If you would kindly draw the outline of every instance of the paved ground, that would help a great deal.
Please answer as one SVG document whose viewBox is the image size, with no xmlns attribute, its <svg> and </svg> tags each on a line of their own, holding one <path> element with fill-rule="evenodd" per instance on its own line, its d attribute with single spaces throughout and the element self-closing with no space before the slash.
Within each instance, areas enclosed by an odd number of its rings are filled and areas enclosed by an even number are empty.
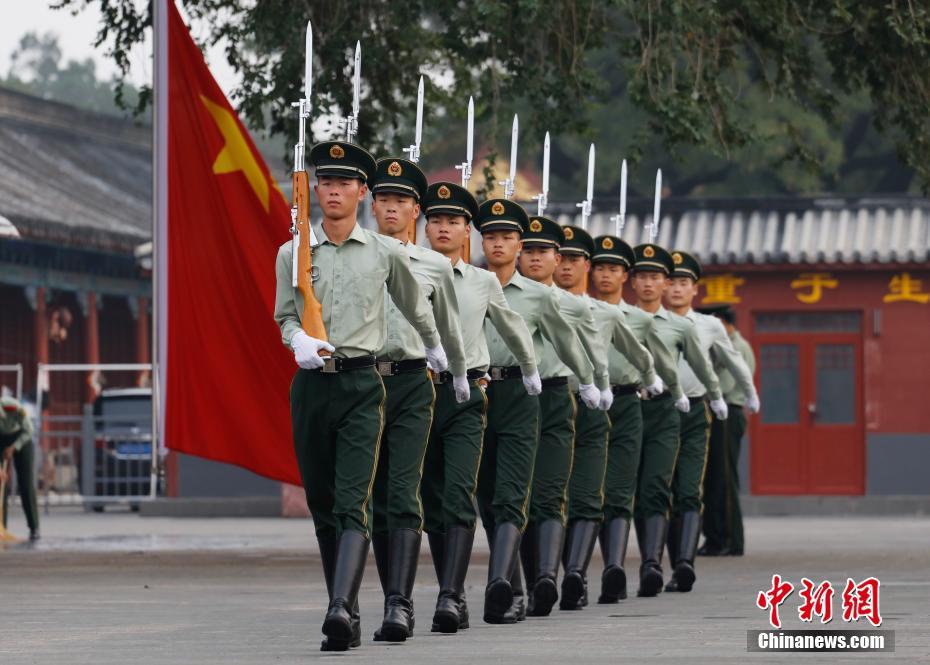
<svg viewBox="0 0 930 665">
<path fill-rule="evenodd" d="M 74 663 L 184 663 L 303 663 L 317 659 L 346 658 L 358 663 L 565 663 L 657 662 L 700 663 L 790 662 L 799 656 L 746 653 L 746 630 L 767 628 L 766 615 L 754 607 L 754 598 L 776 572 L 798 585 L 801 577 L 831 580 L 837 588 L 833 613 L 840 613 L 839 597 L 846 578 L 880 577 L 883 628 L 896 630 L 897 654 L 801 656 L 814 662 L 872 661 L 892 658 L 897 662 L 930 662 L 930 518 L 751 518 L 747 524 L 750 552 L 741 559 L 700 559 L 696 590 L 689 594 L 663 594 L 655 599 L 631 599 L 614 606 L 592 606 L 581 612 L 563 612 L 508 627 L 484 625 L 479 619 L 487 553 L 485 542 L 479 542 L 467 586 L 476 619 L 470 630 L 455 636 L 429 634 L 428 625 L 437 587 L 425 547 L 415 599 L 420 617 L 415 638 L 404 645 L 375 644 L 369 639 L 380 617 L 381 598 L 373 565 L 367 570 L 362 591 L 363 647 L 344 655 L 317 652 L 326 597 L 315 546 L 307 521 L 274 519 L 145 519 L 129 513 L 99 515 L 56 511 L 44 520 L 42 546 L 0 551 L 0 662 L 4 665 Z M 797 592 L 781 607 L 786 628 L 799 628 Z M 596 598 L 601 563 L 595 555 L 592 590 Z M 628 566 L 635 571 L 639 559 L 633 544 Z M 22 533 L 20 515 L 13 515 L 11 525 Z M 829 628 L 849 627 L 836 618 Z"/>
</svg>

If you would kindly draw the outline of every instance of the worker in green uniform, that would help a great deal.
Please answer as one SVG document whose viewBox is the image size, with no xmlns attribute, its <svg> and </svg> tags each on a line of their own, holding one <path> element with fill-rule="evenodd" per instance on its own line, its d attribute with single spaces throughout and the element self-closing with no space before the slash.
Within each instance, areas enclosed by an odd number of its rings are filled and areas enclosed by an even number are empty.
<svg viewBox="0 0 930 665">
<path fill-rule="evenodd" d="M 557 584 L 558 565 L 564 549 L 567 553 L 560 607 L 576 609 L 584 591 L 582 574 L 596 538 L 597 522 L 584 520 L 573 522 L 564 548 L 568 503 L 568 486 L 573 466 L 577 416 L 585 420 L 589 411 L 597 412 L 604 422 L 607 416 L 600 409 L 602 392 L 609 394 L 606 353 L 590 308 L 579 298 L 555 286 L 554 274 L 561 259 L 559 249 L 565 240 L 562 228 L 553 220 L 540 216 L 531 216 L 518 261 L 521 275 L 552 289 L 557 293 L 560 313 L 570 325 L 569 339 L 572 354 L 560 355 L 551 342 L 542 337 L 538 357 L 543 390 L 539 397 L 540 409 L 540 430 L 532 484 L 529 521 L 521 543 L 521 558 L 527 582 L 528 614 L 535 616 L 547 616 L 559 596 Z M 593 384 L 583 382 L 578 376 L 593 376 Z"/>
<path fill-rule="evenodd" d="M 624 565 L 634 504 L 643 437 L 643 411 L 640 394 L 656 398 L 666 392 L 678 394 L 677 361 L 657 333 L 653 316 L 623 301 L 623 289 L 635 260 L 634 249 L 617 236 L 605 235 L 594 238 L 591 250 L 592 280 L 602 307 L 618 313 L 638 342 L 646 348 L 652 357 L 655 371 L 651 373 L 632 363 L 632 356 L 610 348 L 608 362 L 614 401 L 608 413 L 611 423 L 608 449 L 603 522 L 599 537 L 604 566 L 599 603 L 615 603 L 627 596 L 627 578 Z"/>
<path fill-rule="evenodd" d="M 469 627 L 469 616 L 464 589 L 476 525 L 475 498 L 488 401 L 484 392 L 490 357 L 484 331 L 484 321 L 491 322 L 513 356 L 523 375 L 531 377 L 537 374 L 533 343 L 523 318 L 510 308 L 494 273 L 473 266 L 463 260 L 463 248 L 470 240 L 470 226 L 478 214 L 478 203 L 465 188 L 450 182 L 436 182 L 429 187 L 422 203 L 427 222 L 425 232 L 432 248 L 446 257 L 452 266 L 471 394 L 468 402 L 456 403 L 448 372 L 435 375 L 437 394 L 434 419 L 426 455 L 422 492 L 426 530 L 440 588 L 433 620 L 433 630 L 450 634 Z"/>
<path fill-rule="evenodd" d="M 575 591 L 563 593 L 560 605 L 561 609 L 579 609 L 587 604 L 587 570 L 604 514 L 606 473 L 608 460 L 608 446 L 611 424 L 608 414 L 613 408 L 616 386 L 611 385 L 602 394 L 600 410 L 580 409 L 576 420 L 575 452 L 569 485 L 569 523 L 573 526 L 565 550 L 566 573 L 564 587 L 574 583 Z M 593 238 L 583 228 L 566 225 L 563 229 L 565 239 L 560 249 L 561 260 L 555 278 L 556 284 L 583 302 L 592 314 L 604 350 L 600 353 L 606 362 L 610 385 L 610 361 L 613 356 L 622 358 L 644 376 L 653 391 L 662 391 L 662 382 L 655 374 L 652 356 L 626 324 L 624 313 L 616 306 L 591 298 L 586 291 L 595 245 Z M 579 540 L 572 536 L 584 532 L 583 549 L 578 548 Z"/>
<path fill-rule="evenodd" d="M 694 561 L 701 527 L 702 491 L 711 421 L 706 410 L 707 389 L 687 364 L 680 362 L 679 375 L 683 391 L 691 402 L 691 412 L 681 415 L 680 448 L 672 485 L 672 507 L 667 542 L 670 561 L 674 571 L 665 591 L 689 592 L 693 586 L 695 579 Z M 698 282 L 701 276 L 701 264 L 689 253 L 675 249 L 672 253 L 673 266 L 665 299 L 670 310 L 693 323 L 702 350 L 716 367 L 727 367 L 751 395 L 752 408 L 758 411 L 758 399 L 748 367 L 733 347 L 719 319 L 693 311 L 691 305 L 698 292 Z M 724 399 L 709 402 L 717 421 L 727 421 L 728 408 Z"/>
<path fill-rule="evenodd" d="M 8 474 L 6 488 L 0 500 L 3 504 L 3 525 L 6 529 L 8 513 L 7 508 L 10 489 L 10 470 L 15 469 L 18 489 L 29 532 L 30 541 L 37 541 L 39 537 L 39 519 L 34 478 L 34 462 L 35 458 L 33 436 L 34 430 L 32 420 L 23 405 L 11 395 L 4 394 L 0 399 L 0 467 L 5 464 Z"/>
<path fill-rule="evenodd" d="M 435 392 L 419 336 L 391 299 L 384 296 L 387 319 L 387 342 L 377 353 L 377 368 L 386 389 L 383 433 L 373 496 L 373 523 L 372 546 L 385 600 L 383 624 L 375 634 L 375 641 L 403 641 L 412 635 L 414 620 L 412 594 L 419 556 L 423 516 L 420 489 L 424 460 L 433 414 Z M 454 397 L 457 403 L 468 402 L 470 394 L 451 263 L 441 254 L 409 242 L 408 229 L 419 218 L 421 197 L 425 195 L 428 183 L 425 175 L 415 163 L 401 158 L 380 159 L 370 187 L 373 199 L 372 209 L 380 233 L 398 240 L 409 256 L 411 269 L 432 309 L 443 347 L 449 359 Z"/>
<path fill-rule="evenodd" d="M 716 418 L 712 424 L 704 489 L 704 516 L 702 529 L 706 539 L 696 554 L 704 556 L 742 556 L 744 552 L 744 537 L 739 495 L 739 478 L 738 469 L 741 443 L 746 427 L 746 417 L 743 407 L 752 407 L 751 394 L 725 366 L 717 370 L 721 388 L 728 407 L 728 417 L 724 422 Z M 736 315 L 728 304 L 698 308 L 701 313 L 713 315 L 720 319 L 734 347 L 741 356 L 754 376 L 757 362 L 752 348 L 736 327 Z"/>
<path fill-rule="evenodd" d="M 385 288 L 420 337 L 427 361 L 439 371 L 448 367 L 432 312 L 409 266 L 409 259 L 400 242 L 365 230 L 357 224 L 357 209 L 368 190 L 366 182 L 375 174 L 376 162 L 363 148 L 347 143 L 332 141 L 318 144 L 309 153 L 318 179 L 314 189 L 322 211 L 322 222 L 314 232 L 318 241 L 312 249 L 314 292 L 321 305 L 328 341 L 312 338 L 302 328 L 303 297 L 292 284 L 292 240 L 280 247 L 276 262 L 277 289 L 274 316 L 286 345 L 293 350 L 298 368 L 291 386 L 290 402 L 295 451 L 308 505 L 313 519 L 331 599 L 323 625 L 323 650 L 344 650 L 360 643 L 357 596 L 365 565 L 371 532 L 371 497 L 383 424 L 385 388 L 375 366 L 375 352 L 385 347 Z"/>
<path fill-rule="evenodd" d="M 643 400 L 643 435 L 634 518 L 642 559 L 638 596 L 655 596 L 661 591 L 664 582 L 661 564 L 669 518 L 671 484 L 679 449 L 680 419 L 674 408 L 686 414 L 691 410 L 691 403 L 678 386 L 678 392 L 674 397 L 665 393 Z M 674 265 L 668 250 L 649 242 L 636 247 L 632 279 L 632 287 L 636 295 L 638 307 L 652 316 L 659 336 L 672 353 L 684 358 L 704 386 L 713 402 L 723 404 L 717 378 L 706 355 L 702 349 L 694 325 L 689 321 L 666 310 L 661 303 Z M 705 403 L 698 404 L 698 417 L 707 418 Z"/>
</svg>

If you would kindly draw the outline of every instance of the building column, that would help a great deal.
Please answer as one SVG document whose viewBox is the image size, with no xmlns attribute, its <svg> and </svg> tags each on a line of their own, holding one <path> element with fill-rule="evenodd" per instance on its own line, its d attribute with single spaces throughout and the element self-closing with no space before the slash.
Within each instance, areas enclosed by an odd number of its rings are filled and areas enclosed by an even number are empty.
<svg viewBox="0 0 930 665">
<path fill-rule="evenodd" d="M 86 304 L 85 311 L 85 363 L 96 364 L 100 362 L 99 347 L 99 323 L 97 299 L 97 294 L 93 292 L 85 292 L 82 304 Z M 86 403 L 92 403 L 100 393 L 101 386 L 99 370 L 87 373 L 86 382 Z"/>
</svg>

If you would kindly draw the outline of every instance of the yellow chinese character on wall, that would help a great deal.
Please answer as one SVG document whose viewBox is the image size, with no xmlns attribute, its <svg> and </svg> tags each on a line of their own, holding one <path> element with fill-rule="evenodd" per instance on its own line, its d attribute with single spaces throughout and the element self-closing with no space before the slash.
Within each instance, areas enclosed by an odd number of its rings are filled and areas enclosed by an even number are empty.
<svg viewBox="0 0 930 665">
<path fill-rule="evenodd" d="M 897 275 L 893 276 L 889 283 L 889 293 L 883 297 L 883 302 L 887 303 L 902 302 L 916 302 L 922 304 L 927 304 L 930 299 L 930 293 L 923 292 L 921 280 L 913 279 L 908 272 L 904 272 Z"/>
<path fill-rule="evenodd" d="M 818 303 L 822 298 L 824 289 L 834 289 L 838 287 L 838 280 L 832 277 L 831 273 L 802 273 L 799 277 L 790 283 L 790 287 L 795 290 L 802 289 L 810 289 L 806 292 L 799 292 L 795 294 L 799 301 L 808 304 Z"/>
<path fill-rule="evenodd" d="M 736 287 L 741 286 L 745 284 L 745 279 L 738 277 L 731 273 L 724 273 L 726 274 L 715 275 L 704 277 L 700 283 L 706 288 L 706 294 L 703 299 L 702 304 L 715 304 L 719 303 L 732 304 L 741 302 L 741 298 L 736 293 Z"/>
</svg>

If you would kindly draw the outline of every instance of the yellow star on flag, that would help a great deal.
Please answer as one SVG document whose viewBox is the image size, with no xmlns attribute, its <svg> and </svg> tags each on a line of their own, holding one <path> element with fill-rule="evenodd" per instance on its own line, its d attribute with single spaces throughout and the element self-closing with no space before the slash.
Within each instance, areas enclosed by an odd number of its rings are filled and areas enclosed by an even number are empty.
<svg viewBox="0 0 930 665">
<path fill-rule="evenodd" d="M 204 96 L 200 95 L 202 101 L 214 120 L 224 140 L 224 147 L 217 156 L 212 167 L 213 174 L 225 174 L 242 171 L 265 210 L 269 211 L 269 182 L 231 112 L 227 109 Z"/>
</svg>

